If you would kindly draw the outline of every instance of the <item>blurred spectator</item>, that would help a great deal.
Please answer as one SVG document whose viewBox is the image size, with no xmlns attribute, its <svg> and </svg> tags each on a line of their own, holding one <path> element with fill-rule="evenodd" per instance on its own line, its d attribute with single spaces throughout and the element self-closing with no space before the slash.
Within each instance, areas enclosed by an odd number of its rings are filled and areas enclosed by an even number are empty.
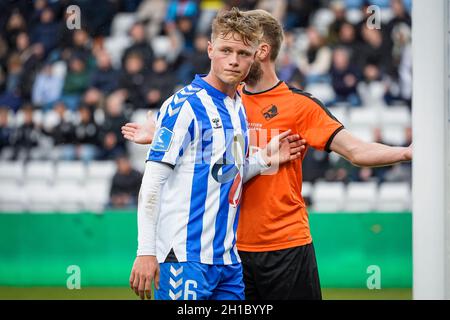
<svg viewBox="0 0 450 320">
<path fill-rule="evenodd" d="M 364 106 L 371 106 L 369 107 L 378 106 L 382 106 L 386 104 L 384 98 L 386 93 L 386 89 L 385 85 L 382 80 L 379 68 L 373 64 L 369 64 L 364 67 L 363 74 L 363 81 L 359 83 L 358 82 L 357 91 L 361 99 Z"/>
<path fill-rule="evenodd" d="M 70 59 L 67 73 L 65 79 L 62 94 L 63 94 L 62 99 L 70 110 L 74 111 L 77 109 L 81 96 L 87 88 L 89 83 L 89 74 L 84 61 L 80 57 L 75 55 Z"/>
<path fill-rule="evenodd" d="M 163 28 L 163 24 L 167 10 L 167 0 L 143 0 L 139 6 L 137 10 L 137 16 L 138 20 L 144 23 L 145 27 L 145 33 L 149 44 L 152 39 L 160 34 Z"/>
<path fill-rule="evenodd" d="M 136 206 L 140 187 L 142 179 L 142 174 L 136 170 L 132 168 L 131 164 L 128 158 L 123 156 L 117 158 L 116 162 L 117 164 L 117 171 L 114 175 L 112 181 L 110 193 L 110 203 L 113 208 L 127 208 Z"/>
<path fill-rule="evenodd" d="M 332 52 L 330 48 L 325 45 L 325 40 L 315 27 L 308 27 L 307 32 L 308 40 L 309 44 L 306 52 L 302 52 L 298 58 L 297 63 L 299 69 L 305 76 L 308 84 L 322 81 L 330 69 Z"/>
<path fill-rule="evenodd" d="M 110 28 L 112 19 L 117 11 L 118 5 L 121 1 L 100 0 L 96 0 L 95 4 L 90 1 L 79 1 L 75 2 L 80 6 L 80 10 L 82 13 L 82 19 L 86 25 L 88 32 L 94 37 L 102 37 L 110 35 Z"/>
<path fill-rule="evenodd" d="M 364 41 L 358 49 L 358 57 L 359 59 L 358 64 L 361 69 L 367 64 L 371 64 L 376 66 L 384 73 L 392 73 L 391 64 L 392 57 L 389 48 L 383 38 L 381 31 L 377 29 L 369 29 L 365 24 L 362 28 L 361 33 Z"/>
<path fill-rule="evenodd" d="M 123 104 L 124 103 L 123 98 L 120 92 L 114 92 L 107 98 L 106 105 L 105 120 L 100 130 L 100 138 L 102 145 L 101 155 L 99 156 L 100 160 L 110 160 L 114 159 L 118 156 L 126 153 L 125 139 L 121 133 L 121 128 L 129 119 L 125 116 Z"/>
<path fill-rule="evenodd" d="M 400 97 L 407 103 L 409 107 L 411 107 L 412 91 L 412 63 L 413 65 L 412 56 L 412 50 L 410 34 L 403 36 L 402 39 L 403 43 L 403 47 L 400 54 L 399 72 L 400 92 Z"/>
<path fill-rule="evenodd" d="M 52 108 L 54 102 L 60 98 L 62 92 L 62 88 L 64 83 L 64 79 L 60 76 L 53 72 L 52 65 L 48 63 L 44 65 L 44 66 L 37 76 L 34 82 L 32 90 L 32 101 L 34 105 L 38 106 L 42 106 L 43 110 L 47 111 Z"/>
<path fill-rule="evenodd" d="M 12 143 L 14 150 L 12 160 L 22 160 L 29 161 L 32 157 L 33 151 L 35 151 L 39 145 L 40 135 L 41 137 L 41 131 L 37 125 L 34 121 L 33 116 L 33 108 L 30 104 L 26 104 L 21 108 L 24 117 L 23 124 L 16 128 L 15 132 L 13 134 Z"/>
<path fill-rule="evenodd" d="M 206 74 L 209 72 L 209 68 L 210 62 L 207 51 L 208 43 L 209 39 L 206 35 L 198 34 L 195 39 L 194 47 L 194 51 L 190 52 L 183 53 L 179 60 L 177 68 L 177 74 L 178 82 L 183 84 L 188 83 L 194 78 L 195 74 Z"/>
<path fill-rule="evenodd" d="M 108 94 L 117 89 L 118 83 L 119 72 L 113 68 L 111 63 L 111 59 L 109 55 L 106 51 L 102 50 L 96 54 L 97 67 L 93 72 L 91 78 L 90 86 L 99 90 L 103 92 L 104 94 Z"/>
<path fill-rule="evenodd" d="M 329 45 L 335 45 L 339 43 L 339 34 L 343 24 L 347 22 L 346 17 L 346 11 L 345 4 L 343 0 L 333 0 L 330 4 L 330 8 L 332 11 L 334 16 L 334 20 L 328 27 L 328 41 L 327 41 Z"/>
<path fill-rule="evenodd" d="M 284 28 L 287 30 L 291 30 L 295 28 L 305 28 L 309 26 L 310 21 L 310 17 L 320 6 L 320 0 L 307 0 L 309 1 L 301 0 L 289 0 L 288 5 L 286 10 L 286 14 L 284 22 Z"/>
<path fill-rule="evenodd" d="M 350 64 L 350 53 L 345 47 L 339 47 L 334 50 L 333 55 L 333 62 L 330 73 L 331 75 L 333 88 L 336 94 L 336 102 L 345 102 L 350 104 L 354 106 L 360 105 L 360 100 L 358 96 L 357 91 L 358 75 L 355 67 Z"/>
<path fill-rule="evenodd" d="M 56 102 L 54 108 L 56 119 L 50 124 L 44 128 L 44 132 L 52 138 L 54 144 L 55 154 L 55 159 L 60 160 L 76 160 L 76 148 L 74 144 L 75 136 L 75 127 L 71 120 L 68 117 L 68 112 L 63 102 Z"/>
<path fill-rule="evenodd" d="M 309 149 L 304 158 L 302 163 L 302 167 L 303 181 L 315 182 L 319 179 L 324 177 L 325 173 L 329 167 L 329 156 L 327 152 L 322 151 L 314 149 Z"/>
<path fill-rule="evenodd" d="M 166 19 L 166 27 L 169 31 L 175 29 L 182 34 L 184 41 L 184 49 L 189 51 L 193 49 L 193 44 L 196 27 L 196 22 L 198 17 L 199 11 L 198 5 L 197 1 L 189 0 L 171 0 L 168 5 Z"/>
<path fill-rule="evenodd" d="M 15 10 L 16 11 L 13 11 L 8 20 L 3 34 L 7 42 L 8 46 L 8 47 L 13 48 L 16 41 L 16 38 L 19 33 L 23 32 L 27 32 L 27 27 L 26 22 L 23 16 L 19 11 Z"/>
<path fill-rule="evenodd" d="M 88 162 L 97 158 L 99 153 L 99 139 L 98 141 L 99 130 L 98 126 L 94 120 L 92 113 L 89 107 L 83 105 L 78 109 L 79 123 L 75 127 L 75 142 L 77 146 L 76 149 L 76 159 Z"/>
<path fill-rule="evenodd" d="M 241 10 L 251 10 L 255 9 L 257 4 L 258 4 L 259 0 L 224 0 L 225 6 L 226 9 L 230 9 L 233 7 L 237 7 Z"/>
<path fill-rule="evenodd" d="M 144 60 L 144 65 L 146 69 L 149 69 L 153 61 L 154 57 L 153 50 L 146 38 L 145 31 L 145 27 L 142 22 L 138 22 L 133 25 L 130 30 L 130 34 L 133 44 L 126 49 L 122 57 L 122 65 L 131 53 L 136 53 L 142 56 Z"/>
<path fill-rule="evenodd" d="M 167 61 L 163 58 L 158 58 L 154 60 L 151 73 L 147 77 L 143 86 L 144 93 L 146 97 L 147 108 L 160 108 L 162 102 L 173 94 L 174 90 L 174 84 L 176 81 L 174 73 L 170 70 L 169 70 Z"/>
<path fill-rule="evenodd" d="M 340 46 L 346 47 L 351 53 L 352 55 L 352 64 L 357 64 L 358 62 L 359 61 L 355 58 L 358 56 L 358 47 L 359 45 L 356 39 L 356 32 L 355 28 L 352 24 L 348 22 L 343 22 L 345 23 L 342 23 L 339 30 L 337 44 Z"/>
<path fill-rule="evenodd" d="M 126 90 L 127 96 L 127 101 L 131 106 L 133 110 L 145 107 L 145 96 L 142 91 L 145 79 L 148 73 L 144 69 L 144 60 L 141 54 L 133 52 L 134 53 L 130 53 L 124 63 L 124 69 L 119 79 L 119 88 Z"/>
<path fill-rule="evenodd" d="M 259 0 L 256 9 L 260 9 L 265 10 L 269 12 L 279 21 L 283 21 L 285 16 L 287 7 L 289 2 L 288 0 L 280 0 L 276 1 L 268 0 Z"/>
<path fill-rule="evenodd" d="M 11 142 L 13 132 L 13 128 L 9 125 L 8 118 L 8 112 L 9 114 L 8 108 L 4 106 L 0 106 L 0 158 L 3 158 L 3 153 L 5 148 L 11 147 L 12 141 Z"/>
<path fill-rule="evenodd" d="M 44 47 L 45 55 L 57 46 L 57 42 L 58 38 L 56 37 L 58 30 L 58 25 L 54 19 L 54 11 L 48 7 L 43 10 L 41 14 L 39 23 L 35 25 L 31 31 L 31 43 L 42 43 Z"/>
<path fill-rule="evenodd" d="M 204 0 L 200 2 L 200 15 L 199 17 L 196 31 L 197 35 L 206 34 L 210 34 L 212 22 L 218 11 L 222 9 L 223 5 L 223 1 L 219 0 Z M 278 1 L 283 3 L 284 1 Z"/>
<path fill-rule="evenodd" d="M 385 36 L 387 40 L 390 47 L 394 46 L 392 40 L 393 38 L 393 32 L 394 28 L 400 24 L 405 24 L 409 27 L 411 27 L 411 17 L 407 11 L 402 0 L 391 0 L 391 4 L 392 12 L 394 16 L 387 24 L 383 30 L 385 32 Z"/>
</svg>

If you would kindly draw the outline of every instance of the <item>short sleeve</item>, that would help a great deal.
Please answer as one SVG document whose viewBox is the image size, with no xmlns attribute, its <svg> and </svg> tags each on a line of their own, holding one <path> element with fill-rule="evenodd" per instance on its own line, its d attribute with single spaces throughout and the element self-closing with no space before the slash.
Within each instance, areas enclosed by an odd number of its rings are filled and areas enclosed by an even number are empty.
<svg viewBox="0 0 450 320">
<path fill-rule="evenodd" d="M 175 104 L 170 97 L 170 99 L 164 103 L 158 115 L 154 138 L 147 156 L 147 161 L 152 161 L 161 162 L 169 165 L 174 168 L 190 143 L 194 141 L 195 132 L 194 128 L 195 124 L 194 115 L 188 101 L 185 101 L 181 104 Z"/>
<path fill-rule="evenodd" d="M 297 110 L 296 124 L 298 132 L 301 134 L 302 138 L 306 139 L 307 144 L 316 149 L 330 152 L 330 145 L 335 135 L 344 128 L 344 127 L 319 100 L 305 93 L 299 97 L 299 102 L 297 106 Z"/>
</svg>

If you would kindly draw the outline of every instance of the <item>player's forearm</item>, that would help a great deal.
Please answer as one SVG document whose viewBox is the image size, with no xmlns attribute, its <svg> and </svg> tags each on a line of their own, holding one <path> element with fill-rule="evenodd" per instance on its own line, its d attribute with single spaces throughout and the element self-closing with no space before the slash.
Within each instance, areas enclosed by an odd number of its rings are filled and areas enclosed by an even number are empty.
<svg viewBox="0 0 450 320">
<path fill-rule="evenodd" d="M 258 175 L 270 168 L 270 160 L 268 160 L 267 156 L 265 157 L 261 156 L 264 149 L 255 153 L 247 159 L 244 168 L 244 183 L 245 183 L 257 175 Z"/>
<path fill-rule="evenodd" d="M 410 160 L 407 156 L 408 148 L 404 147 L 394 147 L 385 145 L 378 143 L 365 143 L 356 147 L 350 151 L 349 159 L 354 165 L 362 167 L 374 167 L 385 166 L 401 162 Z"/>
<path fill-rule="evenodd" d="M 138 247 L 137 254 L 138 256 L 147 255 L 156 255 L 156 238 L 158 214 L 161 191 L 164 184 L 167 180 L 172 171 L 172 169 L 163 164 L 150 161 L 146 163 L 145 172 L 142 181 L 138 202 Z"/>
</svg>

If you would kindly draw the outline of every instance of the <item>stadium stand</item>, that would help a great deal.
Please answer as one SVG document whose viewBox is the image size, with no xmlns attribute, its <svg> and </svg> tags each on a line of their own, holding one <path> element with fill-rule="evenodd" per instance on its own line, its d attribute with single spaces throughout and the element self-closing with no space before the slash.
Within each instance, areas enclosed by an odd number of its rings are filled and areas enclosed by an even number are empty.
<svg viewBox="0 0 450 320">
<path fill-rule="evenodd" d="M 267 7 L 267 1 L 162 1 L 148 0 L 134 1 L 132 8 L 123 0 L 98 2 L 105 14 L 93 14 L 83 6 L 83 1 L 74 1 L 90 18 L 82 17 L 81 30 L 68 30 L 65 21 L 65 1 L 42 1 L 43 5 L 53 11 L 53 19 L 42 18 L 42 10 L 36 3 L 20 5 L 23 1 L 10 2 L 0 21 L 0 212 L 41 212 L 45 211 L 72 212 L 86 211 L 100 212 L 110 205 L 111 180 L 116 170 L 115 157 L 125 154 L 138 171 L 143 171 L 147 147 L 123 141 L 119 124 L 126 121 L 143 122 L 149 109 L 156 111 L 163 99 L 192 79 L 195 73 L 208 72 L 206 47 L 200 45 L 200 38 L 210 32 L 212 18 L 219 9 L 236 5 L 243 9 L 269 8 L 285 25 L 286 38 L 278 63 L 279 77 L 291 85 L 304 89 L 320 99 L 335 117 L 362 140 L 405 146 L 411 142 L 411 71 L 407 63 L 410 58 L 411 0 L 318 0 L 305 7 L 298 6 L 296 1 L 279 0 Z M 364 170 L 345 165 L 333 155 L 326 156 L 309 151 L 308 160 L 316 163 L 313 177 L 303 183 L 303 194 L 314 211 L 335 212 L 341 210 L 353 212 L 379 210 L 384 212 L 410 210 L 410 167 L 398 165 L 381 169 Z M 381 30 L 371 30 L 366 27 L 368 5 L 377 5 L 381 11 Z M 161 68 L 161 58 L 168 68 Z M 138 24 L 145 26 L 131 31 Z"/>
</svg>

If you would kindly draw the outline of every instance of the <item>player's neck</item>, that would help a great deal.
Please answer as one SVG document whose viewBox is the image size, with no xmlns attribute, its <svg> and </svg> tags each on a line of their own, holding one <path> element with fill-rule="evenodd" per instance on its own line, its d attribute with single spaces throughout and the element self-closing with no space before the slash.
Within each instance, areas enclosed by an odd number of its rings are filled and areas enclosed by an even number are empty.
<svg viewBox="0 0 450 320">
<path fill-rule="evenodd" d="M 236 95 L 236 91 L 239 84 L 233 85 L 227 84 L 222 81 L 211 72 L 202 79 L 216 89 L 222 92 L 231 98 L 234 99 L 235 95 Z"/>
<path fill-rule="evenodd" d="M 257 93 L 266 91 L 272 88 L 277 85 L 280 80 L 279 79 L 275 71 L 275 62 L 270 62 L 268 63 L 261 63 L 262 77 L 255 83 L 245 84 L 245 90 L 252 93 Z"/>
</svg>

